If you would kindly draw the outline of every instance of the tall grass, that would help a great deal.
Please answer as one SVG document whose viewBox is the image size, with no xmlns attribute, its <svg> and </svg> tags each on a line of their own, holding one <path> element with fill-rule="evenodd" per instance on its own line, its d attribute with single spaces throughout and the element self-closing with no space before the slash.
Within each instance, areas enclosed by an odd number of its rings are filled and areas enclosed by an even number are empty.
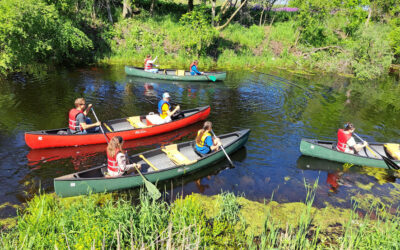
<svg viewBox="0 0 400 250">
<path fill-rule="evenodd" d="M 200 195 L 193 195 L 177 199 L 172 205 L 162 201 L 154 201 L 142 193 L 138 200 L 129 200 L 110 195 L 94 195 L 63 199 L 47 194 L 37 196 L 27 204 L 26 209 L 17 217 L 17 225 L 0 233 L 0 249 L 46 249 L 50 248 L 67 249 L 110 248 L 114 249 L 127 248 L 185 248 L 196 249 L 208 247 L 215 248 L 238 248 L 261 249 L 277 248 L 282 249 L 314 249 L 331 248 L 352 249 L 379 248 L 384 249 L 399 248 L 398 242 L 400 221 L 398 216 L 388 213 L 384 207 L 373 207 L 361 216 L 356 204 L 349 212 L 347 218 L 342 218 L 346 223 L 323 226 L 325 210 L 312 207 L 317 187 L 317 182 L 312 185 L 305 184 L 306 202 L 296 204 L 288 210 L 285 203 L 280 205 L 272 201 L 265 205 L 247 201 L 230 193 L 223 193 L 215 197 L 204 197 Z M 296 213 L 295 220 L 282 220 L 281 211 Z M 246 207 L 253 208 L 261 205 L 262 209 L 254 210 L 248 215 L 242 210 Z M 260 220 L 264 224 L 259 232 L 254 231 L 252 227 Z M 334 227 L 339 228 L 334 232 L 330 231 Z M 316 219 L 322 217 L 322 222 Z"/>
</svg>

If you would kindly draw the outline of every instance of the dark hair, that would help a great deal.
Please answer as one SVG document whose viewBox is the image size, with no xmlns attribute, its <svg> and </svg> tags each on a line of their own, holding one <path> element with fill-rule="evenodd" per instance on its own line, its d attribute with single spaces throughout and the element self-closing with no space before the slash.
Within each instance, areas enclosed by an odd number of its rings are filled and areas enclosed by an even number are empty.
<svg viewBox="0 0 400 250">
<path fill-rule="evenodd" d="M 206 121 L 203 126 L 203 127 L 198 134 L 196 138 L 196 143 L 199 144 L 200 144 L 201 139 L 205 132 L 210 129 L 212 128 L 212 123 L 210 121 Z"/>
<path fill-rule="evenodd" d="M 123 143 L 123 138 L 120 136 L 116 136 L 116 137 L 121 145 L 122 141 Z"/>
<path fill-rule="evenodd" d="M 351 130 L 355 128 L 353 124 L 349 122 L 347 122 L 346 124 L 345 122 L 344 129 L 346 131 L 347 131 Z"/>
</svg>

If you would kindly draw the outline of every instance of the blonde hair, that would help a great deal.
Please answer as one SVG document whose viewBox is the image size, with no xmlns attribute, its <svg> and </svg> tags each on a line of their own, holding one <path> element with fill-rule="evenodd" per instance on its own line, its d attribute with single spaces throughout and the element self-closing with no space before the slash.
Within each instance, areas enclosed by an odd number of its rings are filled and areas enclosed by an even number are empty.
<svg viewBox="0 0 400 250">
<path fill-rule="evenodd" d="M 110 141 L 107 147 L 107 154 L 111 157 L 115 157 L 117 151 L 118 149 L 121 153 L 122 151 L 122 147 L 123 141 L 122 137 L 118 136 L 114 136 Z"/>
<path fill-rule="evenodd" d="M 82 102 L 85 102 L 85 99 L 83 98 L 77 98 L 74 103 L 76 108 L 78 108 Z"/>
<path fill-rule="evenodd" d="M 210 121 L 206 121 L 204 124 L 202 129 L 200 129 L 198 134 L 196 138 L 196 143 L 199 144 L 200 144 L 201 140 L 202 137 L 207 130 L 211 130 L 212 126 L 212 123 Z"/>
</svg>

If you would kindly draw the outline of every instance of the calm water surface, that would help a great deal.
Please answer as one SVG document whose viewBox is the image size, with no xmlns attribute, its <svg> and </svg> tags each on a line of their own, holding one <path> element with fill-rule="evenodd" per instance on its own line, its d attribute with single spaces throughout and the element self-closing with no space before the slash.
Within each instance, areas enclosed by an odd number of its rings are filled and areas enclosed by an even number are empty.
<svg viewBox="0 0 400 250">
<path fill-rule="evenodd" d="M 53 178 L 105 163 L 105 145 L 55 149 L 31 150 L 24 143 L 24 131 L 58 128 L 67 126 L 67 114 L 76 97 L 84 96 L 87 103 L 92 103 L 101 121 L 156 111 L 156 105 L 163 92 L 169 92 L 173 102 L 179 103 L 182 109 L 211 105 L 210 119 L 214 125 L 214 131 L 218 134 L 248 128 L 252 130 L 248 144 L 232 156 L 235 167 L 231 168 L 226 160 L 203 171 L 168 182 L 163 184 L 170 194 L 188 194 L 195 192 L 210 195 L 219 193 L 223 190 L 245 195 L 249 199 L 260 201 L 272 198 L 280 202 L 304 201 L 305 197 L 304 181 L 311 182 L 318 180 L 319 186 L 315 202 L 315 206 L 324 206 L 327 202 L 336 206 L 351 207 L 351 197 L 371 194 L 393 202 L 398 203 L 393 191 L 397 189 L 397 174 L 387 170 L 354 166 L 346 169 L 340 164 L 301 156 L 298 146 L 302 137 L 325 139 L 335 139 L 336 129 L 351 120 L 357 128 L 357 132 L 370 141 L 384 141 L 399 142 L 400 114 L 398 78 L 391 77 L 375 82 L 363 82 L 336 76 L 302 75 L 274 70 L 265 74 L 254 72 L 228 72 L 228 79 L 222 83 L 163 82 L 125 76 L 122 66 L 108 69 L 92 68 L 59 72 L 38 77 L 28 77 L 16 76 L 9 80 L 0 82 L 0 204 L 7 203 L 0 211 L 0 218 L 16 215 L 11 205 L 23 203 L 41 189 L 47 192 L 53 192 Z M 180 130 L 146 139 L 126 142 L 125 146 L 132 154 L 158 147 L 166 143 L 192 140 L 202 124 L 198 123 Z"/>
</svg>

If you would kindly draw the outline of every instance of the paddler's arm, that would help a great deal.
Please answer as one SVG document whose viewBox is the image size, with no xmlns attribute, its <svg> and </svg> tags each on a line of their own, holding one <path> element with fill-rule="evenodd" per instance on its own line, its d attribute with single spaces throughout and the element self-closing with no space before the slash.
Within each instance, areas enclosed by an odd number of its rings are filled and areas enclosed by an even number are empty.
<svg viewBox="0 0 400 250">
<path fill-rule="evenodd" d="M 86 110 L 83 112 L 86 117 L 90 111 L 90 109 L 91 109 L 93 105 L 91 104 L 89 104 Z"/>
<path fill-rule="evenodd" d="M 92 124 L 80 123 L 80 124 L 84 130 L 90 129 L 91 128 L 96 127 L 101 125 L 101 122 L 97 122 Z"/>
<path fill-rule="evenodd" d="M 180 107 L 178 104 L 178 107 L 177 105 L 173 111 L 169 111 L 168 109 L 167 114 L 169 116 L 170 116 L 174 115 L 179 109 L 180 111 Z"/>
</svg>

